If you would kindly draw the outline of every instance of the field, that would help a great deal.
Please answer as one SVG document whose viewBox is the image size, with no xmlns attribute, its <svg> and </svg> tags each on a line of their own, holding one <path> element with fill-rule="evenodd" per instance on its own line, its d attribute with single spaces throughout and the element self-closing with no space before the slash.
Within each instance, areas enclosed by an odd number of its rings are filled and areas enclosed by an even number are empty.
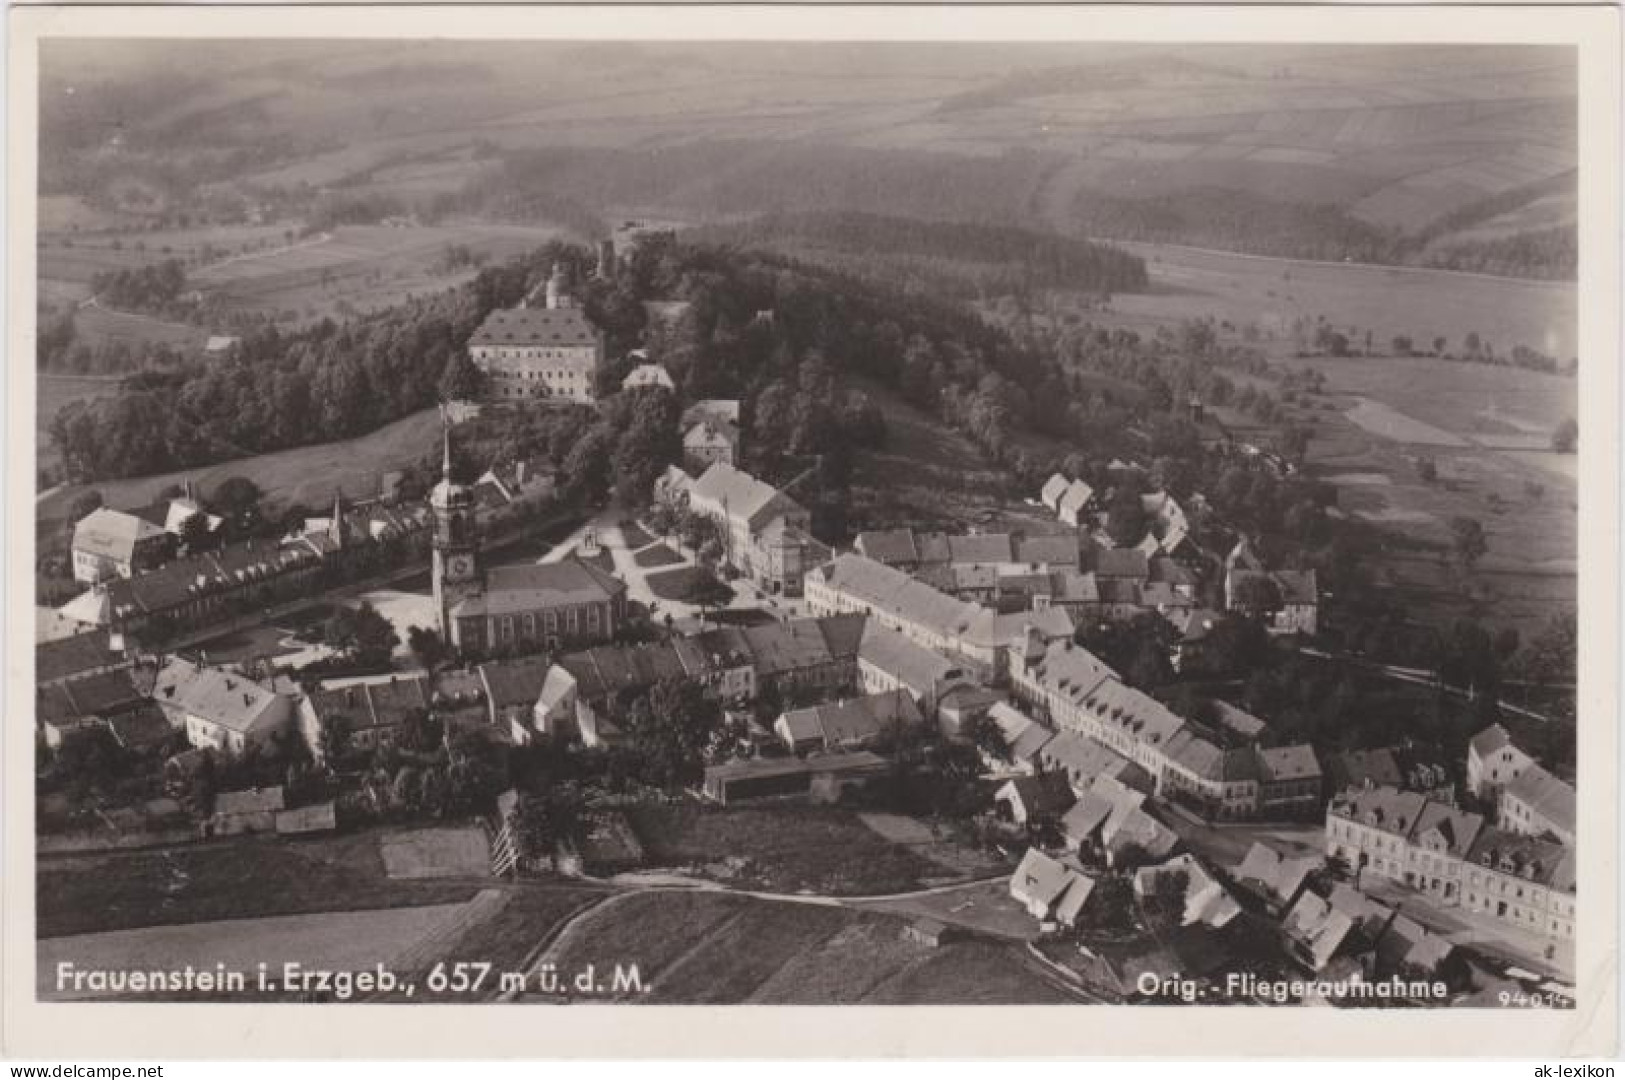
<svg viewBox="0 0 1625 1080">
<path fill-rule="evenodd" d="M 879 836 L 849 811 L 796 806 L 781 808 L 726 808 L 677 805 L 639 807 L 632 811 L 632 826 L 646 850 L 646 861 L 651 867 L 684 868 L 697 875 L 723 879 L 737 886 L 777 892 L 809 891 L 835 895 L 873 895 L 911 890 L 942 881 L 945 871 L 930 861 Z"/>
<path fill-rule="evenodd" d="M 1251 324 L 1259 329 L 1258 345 L 1279 358 L 1296 352 L 1293 325 L 1301 320 L 1311 334 L 1321 318 L 1359 342 L 1368 329 L 1379 349 L 1386 351 L 1394 335 L 1410 336 L 1417 348 L 1430 348 L 1435 337 L 1446 337 L 1448 351 L 1460 351 L 1467 333 L 1476 332 L 1502 356 L 1520 344 L 1565 361 L 1577 355 L 1577 288 L 1571 283 L 1523 281 L 1433 270 L 1287 260 L 1165 245 L 1120 243 L 1145 259 L 1152 286 L 1146 293 L 1114 295 L 1107 310 L 1089 312 L 1085 317 L 1100 326 L 1130 328 L 1148 336 L 1160 325 L 1177 325 L 1181 320 L 1211 317 L 1241 330 Z"/>
<path fill-rule="evenodd" d="M 388 965 L 416 942 L 432 938 L 456 921 L 465 904 L 455 903 L 380 910 L 364 910 L 223 920 L 51 938 L 38 942 L 37 990 L 41 999 L 70 999 L 87 993 L 56 993 L 56 966 L 64 961 L 86 969 L 142 971 L 179 971 L 189 966 L 212 971 L 218 965 L 231 972 L 253 973 L 262 962 L 276 972 L 286 962 L 329 971 L 355 971 L 381 964 Z"/>
<path fill-rule="evenodd" d="M 1417 617 L 1442 622 L 1468 613 L 1494 626 L 1511 625 L 1528 635 L 1558 611 L 1573 609 L 1576 593 L 1577 539 L 1575 457 L 1549 451 L 1550 432 L 1562 417 L 1576 414 L 1576 380 L 1518 370 L 1433 360 L 1347 359 L 1282 362 L 1283 367 L 1313 367 L 1326 373 L 1326 399 L 1335 409 L 1299 413 L 1304 420 L 1313 418 L 1309 460 L 1311 474 L 1338 484 L 1340 510 L 1403 535 L 1414 543 L 1390 546 L 1381 556 L 1384 586 Z M 1488 551 L 1464 584 L 1447 562 L 1450 548 L 1449 522 L 1457 516 L 1479 520 L 1487 535 Z M 1425 482 L 1417 469 L 1423 457 L 1433 461 L 1438 479 Z"/>
<path fill-rule="evenodd" d="M 580 971 L 587 963 L 636 965 L 648 992 L 619 998 L 649 1003 L 763 1004 L 948 1003 L 1057 1004 L 1074 1000 L 1043 981 L 1011 946 L 968 940 L 933 948 L 903 939 L 903 920 L 831 907 L 759 900 L 713 893 L 660 892 L 625 896 L 606 903 L 569 928 L 546 957 L 561 971 Z M 537 994 L 527 1001 L 561 1000 Z"/>
<path fill-rule="evenodd" d="M 467 900 L 478 887 L 463 881 L 394 881 L 387 876 L 378 848 L 378 832 L 292 841 L 241 839 L 187 847 L 69 858 L 42 857 L 37 877 L 38 937 L 49 938 L 142 927 L 279 915 L 447 904 Z"/>
<path fill-rule="evenodd" d="M 485 875 L 490 870 L 490 857 L 486 837 L 479 828 L 434 828 L 387 834 L 379 838 L 380 853 L 388 876 L 393 879 L 418 879 Z"/>
<path fill-rule="evenodd" d="M 351 498 L 366 497 L 379 490 L 381 473 L 411 464 L 439 444 L 439 418 L 434 410 L 424 410 L 353 440 L 314 445 L 173 473 L 121 480 L 102 481 L 91 486 L 102 494 L 105 504 L 116 507 L 138 506 L 153 501 L 164 487 L 190 480 L 205 492 L 228 477 L 241 476 L 256 482 L 269 499 L 313 507 L 331 504 L 334 493 L 341 490 Z M 40 503 L 37 511 L 42 521 L 63 516 L 77 494 L 86 488 L 76 485 L 59 491 Z"/>
<path fill-rule="evenodd" d="M 42 279 L 86 286 L 97 273 L 160 263 L 168 259 L 179 259 L 190 274 L 208 266 L 254 253 L 270 251 L 294 242 L 290 225 L 219 225 L 201 227 L 158 229 L 123 229 L 72 233 L 41 231 L 39 242 L 39 274 Z"/>
<path fill-rule="evenodd" d="M 262 313 L 296 321 L 375 310 L 399 304 L 412 297 L 441 291 L 469 280 L 478 269 L 471 265 L 453 268 L 446 261 L 452 247 L 460 247 L 496 263 L 530 251 L 561 234 L 554 228 L 518 225 L 471 225 L 467 226 L 344 226 L 283 250 L 225 260 L 189 274 L 189 284 L 226 311 Z"/>
<path fill-rule="evenodd" d="M 162 346 L 184 354 L 195 355 L 201 353 L 210 335 L 207 331 L 184 323 L 178 323 L 139 314 L 111 310 L 94 303 L 77 308 L 74 315 L 75 341 L 84 343 L 97 350 L 121 343 L 131 348 L 143 344 Z"/>
</svg>

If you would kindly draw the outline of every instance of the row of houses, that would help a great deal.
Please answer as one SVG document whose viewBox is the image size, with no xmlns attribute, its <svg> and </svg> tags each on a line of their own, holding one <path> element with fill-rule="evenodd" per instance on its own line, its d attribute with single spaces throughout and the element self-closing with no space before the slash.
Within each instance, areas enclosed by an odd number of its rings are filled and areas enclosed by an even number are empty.
<svg viewBox="0 0 1625 1080">
<path fill-rule="evenodd" d="M 1000 684 L 1007 678 L 1011 642 L 1031 631 L 1045 640 L 1070 640 L 1074 630 L 1072 619 L 1059 608 L 1036 612 L 1005 613 L 947 595 L 899 570 L 856 553 L 845 553 L 811 571 L 805 578 L 805 596 L 810 609 L 819 615 L 864 614 L 920 646 L 962 660 L 985 683 Z"/>
<path fill-rule="evenodd" d="M 1360 874 L 1371 873 L 1430 896 L 1437 902 L 1491 916 L 1527 934 L 1572 941 L 1575 926 L 1576 864 L 1574 849 L 1555 839 L 1530 835 L 1487 823 L 1484 817 L 1416 793 L 1389 787 L 1347 790 L 1334 798 L 1327 808 L 1325 840 L 1327 857 L 1340 859 Z"/>
<path fill-rule="evenodd" d="M 1166 490 L 1142 493 L 1139 498 L 1148 523 L 1147 535 L 1133 548 L 1149 556 L 1161 553 L 1171 555 L 1179 551 L 1190 538 L 1190 523 L 1183 507 Z M 1098 501 L 1095 489 L 1082 479 L 1070 479 L 1057 471 L 1040 488 L 1039 501 L 1063 523 L 1078 528 L 1093 531 L 1100 525 L 1102 499 Z M 1124 477 L 1140 470 L 1121 462 L 1113 462 L 1109 470 L 1115 475 Z"/>
<path fill-rule="evenodd" d="M 1183 800 L 1211 818 L 1227 819 L 1299 817 L 1319 807 L 1322 783 L 1321 767 L 1312 748 L 1306 745 L 1262 748 L 1251 742 L 1236 745 L 1179 716 L 1148 695 L 1124 684 L 1106 663 L 1069 639 L 1048 642 L 1030 634 L 1011 660 L 1011 685 L 1014 696 L 1042 716 L 1055 731 L 1089 739 L 1139 767 L 1149 777 L 1154 793 Z"/>
<path fill-rule="evenodd" d="M 175 625 L 193 624 L 237 604 L 267 602 L 308 594 L 307 582 L 324 568 L 358 562 L 386 551 L 397 553 L 417 551 L 427 546 L 430 518 L 427 508 L 392 507 L 378 502 L 339 511 L 329 518 L 311 519 L 310 527 L 278 540 L 260 539 L 225 545 L 213 551 L 194 553 L 141 572 L 100 580 L 61 609 L 62 615 L 88 627 L 108 627 L 120 632 L 138 633 L 161 619 Z"/>
</svg>

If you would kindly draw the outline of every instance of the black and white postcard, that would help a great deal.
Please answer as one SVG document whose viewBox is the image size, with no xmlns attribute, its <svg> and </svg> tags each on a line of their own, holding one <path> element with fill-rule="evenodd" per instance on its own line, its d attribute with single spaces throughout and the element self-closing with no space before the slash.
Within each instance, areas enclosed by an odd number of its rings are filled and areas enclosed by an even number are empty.
<svg viewBox="0 0 1625 1080">
<path fill-rule="evenodd" d="M 1191 1009 L 1203 1053 L 1612 1053 L 1615 1046 L 1619 261 L 1617 9 L 838 8 L 734 8 L 29 8 L 12 10 L 6 696 L 6 1039 L 45 1050 L 70 1037 L 166 1055 L 343 1053 L 831 1055 L 830 1025 L 875 1055 L 1171 1054 L 1166 1026 Z"/>
</svg>

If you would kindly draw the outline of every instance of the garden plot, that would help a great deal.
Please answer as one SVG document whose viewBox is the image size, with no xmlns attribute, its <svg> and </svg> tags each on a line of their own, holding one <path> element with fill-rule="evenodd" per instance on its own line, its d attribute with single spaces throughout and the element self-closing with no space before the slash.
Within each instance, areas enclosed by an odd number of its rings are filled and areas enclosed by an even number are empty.
<svg viewBox="0 0 1625 1080">
<path fill-rule="evenodd" d="M 397 879 L 487 876 L 490 872 L 489 847 L 484 833 L 479 828 L 433 828 L 387 834 L 379 838 L 379 848 L 388 877 Z"/>
</svg>

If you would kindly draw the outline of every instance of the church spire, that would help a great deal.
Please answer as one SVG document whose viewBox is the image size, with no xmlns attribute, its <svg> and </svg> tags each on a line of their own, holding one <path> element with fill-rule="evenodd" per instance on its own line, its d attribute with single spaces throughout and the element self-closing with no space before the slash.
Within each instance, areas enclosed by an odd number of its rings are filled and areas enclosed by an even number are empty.
<svg viewBox="0 0 1625 1080">
<path fill-rule="evenodd" d="M 446 405 L 442 402 L 440 410 L 443 433 L 443 456 L 442 479 L 449 483 L 451 479 L 451 455 L 450 432 L 451 427 L 449 415 Z"/>
<path fill-rule="evenodd" d="M 338 488 L 335 495 L 330 532 L 334 540 L 335 547 L 340 548 L 344 547 L 344 535 L 345 529 L 344 522 L 343 495 L 342 488 Z"/>
</svg>

